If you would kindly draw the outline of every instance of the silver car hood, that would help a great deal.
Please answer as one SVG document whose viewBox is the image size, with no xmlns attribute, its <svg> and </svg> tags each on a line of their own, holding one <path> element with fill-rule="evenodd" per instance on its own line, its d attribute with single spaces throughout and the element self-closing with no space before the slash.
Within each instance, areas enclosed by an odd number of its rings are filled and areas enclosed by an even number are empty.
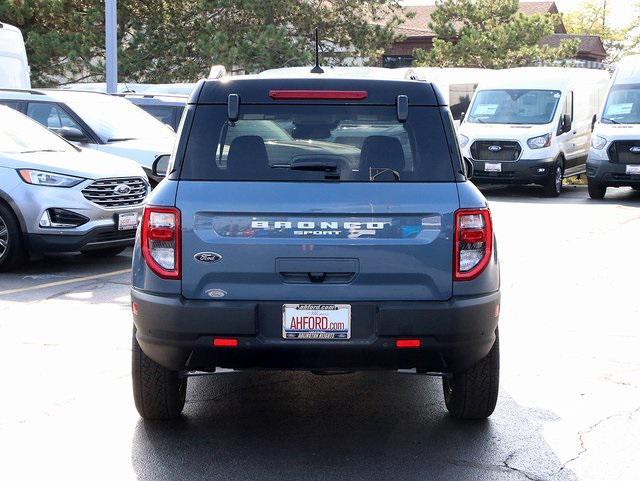
<svg viewBox="0 0 640 481">
<path fill-rule="evenodd" d="M 141 177 L 146 179 L 146 175 L 140 166 L 134 161 L 120 157 L 88 149 L 81 149 L 80 152 L 73 151 L 61 152 L 41 152 L 6 154 L 0 152 L 0 166 L 10 168 L 21 169 L 26 168 L 57 173 L 92 179 L 120 177 Z"/>
</svg>

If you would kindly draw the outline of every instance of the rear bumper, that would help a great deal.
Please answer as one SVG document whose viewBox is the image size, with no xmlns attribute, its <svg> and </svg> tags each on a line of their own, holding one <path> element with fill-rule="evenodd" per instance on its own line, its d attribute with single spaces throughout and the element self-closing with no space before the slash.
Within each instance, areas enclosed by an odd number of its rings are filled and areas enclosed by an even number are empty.
<svg viewBox="0 0 640 481">
<path fill-rule="evenodd" d="M 96 228 L 82 235 L 31 234 L 26 235 L 29 251 L 34 254 L 42 254 L 60 252 L 73 252 L 114 247 L 124 247 L 133 246 L 135 241 L 136 230 L 119 231 L 112 227 L 104 227 L 102 228 Z"/>
<path fill-rule="evenodd" d="M 473 160 L 474 170 L 474 175 L 472 181 L 477 184 L 543 184 L 549 177 L 553 175 L 553 168 L 556 158 L 548 158 L 546 159 L 538 159 L 532 160 L 522 159 L 512 162 L 501 162 L 501 172 L 489 172 L 485 170 L 486 161 L 479 161 Z"/>
<path fill-rule="evenodd" d="M 158 363 L 172 370 L 192 370 L 211 371 L 218 367 L 243 369 L 256 368 L 291 369 L 415 369 L 438 372 L 456 372 L 467 368 L 485 356 L 493 346 L 498 320 L 499 292 L 481 296 L 460 297 L 441 302 L 352 302 L 352 338 L 348 340 L 282 340 L 282 302 L 216 301 L 191 301 L 180 297 L 154 295 L 132 289 L 132 301 L 138 309 L 134 317 L 138 342 L 145 353 Z M 235 337 L 240 341 L 237 348 L 212 347 L 213 337 Z M 422 340 L 421 348 L 397 349 L 394 342 L 399 338 L 418 338 Z"/>
<path fill-rule="evenodd" d="M 640 175 L 626 173 L 626 164 L 609 162 L 608 160 L 602 160 L 594 158 L 590 156 L 587 161 L 587 179 L 600 183 L 606 186 L 616 187 L 627 186 L 640 186 Z"/>
</svg>

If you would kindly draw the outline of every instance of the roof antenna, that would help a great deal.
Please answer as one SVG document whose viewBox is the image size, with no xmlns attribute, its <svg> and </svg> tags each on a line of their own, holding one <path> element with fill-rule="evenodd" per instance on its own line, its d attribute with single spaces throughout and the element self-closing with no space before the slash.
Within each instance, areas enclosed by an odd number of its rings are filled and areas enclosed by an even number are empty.
<svg viewBox="0 0 640 481">
<path fill-rule="evenodd" d="M 311 72 L 312 73 L 316 74 L 320 74 L 324 73 L 324 70 L 320 67 L 319 60 L 319 46 L 318 33 L 318 29 L 316 26 L 315 31 L 315 65 Z"/>
</svg>

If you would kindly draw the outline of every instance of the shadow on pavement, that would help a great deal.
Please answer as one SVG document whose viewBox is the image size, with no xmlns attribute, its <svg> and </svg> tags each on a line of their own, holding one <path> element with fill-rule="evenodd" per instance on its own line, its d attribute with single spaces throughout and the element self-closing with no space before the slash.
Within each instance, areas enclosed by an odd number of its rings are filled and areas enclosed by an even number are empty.
<svg viewBox="0 0 640 481">
<path fill-rule="evenodd" d="M 138 421 L 132 445 L 132 464 L 139 480 L 184 479 L 254 480 L 259 479 L 295 480 L 360 480 L 383 479 L 444 481 L 461 480 L 568 480 L 576 478 L 561 463 L 542 436 L 540 423 L 554 420 L 549 413 L 525 409 L 503 394 L 493 416 L 488 421 L 462 422 L 450 418 L 445 411 L 439 379 L 393 373 L 362 373 L 338 376 L 315 376 L 308 373 L 246 372 L 191 378 L 185 413 L 180 420 L 168 423 Z"/>
</svg>

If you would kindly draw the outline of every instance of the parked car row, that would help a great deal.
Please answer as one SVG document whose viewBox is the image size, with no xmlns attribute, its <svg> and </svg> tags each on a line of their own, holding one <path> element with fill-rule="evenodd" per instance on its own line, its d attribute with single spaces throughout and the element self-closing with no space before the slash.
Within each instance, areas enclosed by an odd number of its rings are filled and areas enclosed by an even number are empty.
<svg viewBox="0 0 640 481">
<path fill-rule="evenodd" d="M 0 106 L 0 271 L 16 268 L 30 256 L 53 252 L 79 251 L 89 256 L 113 256 L 133 244 L 143 204 L 149 191 L 148 179 L 140 165 L 132 160 L 94 150 L 77 147 L 26 116 L 5 106 Z"/>
</svg>

